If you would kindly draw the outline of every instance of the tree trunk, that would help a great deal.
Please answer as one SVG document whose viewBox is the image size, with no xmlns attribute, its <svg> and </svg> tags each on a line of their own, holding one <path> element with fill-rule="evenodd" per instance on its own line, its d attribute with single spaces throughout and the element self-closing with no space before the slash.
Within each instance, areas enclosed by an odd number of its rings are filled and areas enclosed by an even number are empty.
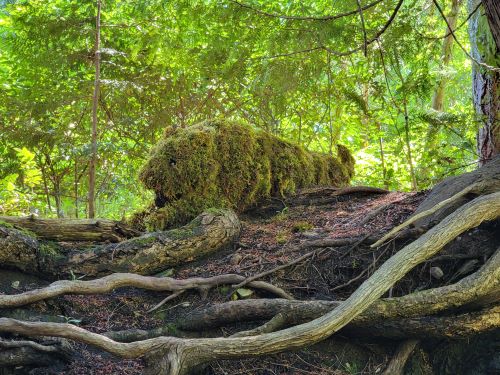
<svg viewBox="0 0 500 375">
<path fill-rule="evenodd" d="M 91 146 L 91 157 L 89 167 L 89 180 L 88 203 L 88 218 L 95 218 L 95 174 L 97 159 L 97 127 L 98 115 L 97 117 L 99 95 L 100 81 L 100 26 L 101 10 L 101 0 L 97 0 L 96 32 L 94 61 L 95 65 L 95 78 L 92 108 L 92 123 Z"/>
<path fill-rule="evenodd" d="M 500 71 L 473 64 L 473 99 L 477 120 L 480 126 L 477 137 L 477 149 L 479 157 L 479 164 L 482 165 L 492 159 L 493 156 L 500 152 Z M 471 45 L 471 54 L 477 60 L 494 68 L 500 68 L 500 50 L 499 46 L 500 32 L 500 19 L 497 1 L 491 0 L 482 0 L 483 6 L 472 17 L 469 24 L 469 33 Z M 469 7 L 471 11 L 481 0 L 469 0 Z"/>
<path fill-rule="evenodd" d="M 440 69 L 443 70 L 447 68 L 450 63 L 452 56 L 454 38 L 451 33 L 455 30 L 462 0 L 452 0 L 452 4 L 451 9 L 447 17 L 449 27 L 446 28 L 446 36 L 443 41 L 441 57 Z M 442 74 L 438 80 L 436 88 L 433 95 L 431 108 L 436 111 L 442 112 L 444 107 L 444 97 L 447 80 L 446 74 Z M 439 130 L 439 125 L 435 124 L 429 124 L 427 131 L 426 140 L 424 148 L 425 152 L 432 155 L 436 149 L 436 141 Z M 425 175 L 429 174 L 428 167 L 424 172 Z"/>
<path fill-rule="evenodd" d="M 445 68 L 449 65 L 452 56 L 453 38 L 452 33 L 456 27 L 458 15 L 462 1 L 463 0 L 452 0 L 452 4 L 450 12 L 447 17 L 448 23 L 450 27 L 446 29 L 446 34 L 450 34 L 445 37 L 443 42 L 441 58 L 441 69 Z M 439 78 L 439 80 L 432 99 L 432 108 L 437 111 L 443 111 L 444 99 L 444 92 L 447 81 L 445 77 Z M 435 126 L 430 125 L 428 132 L 428 136 L 429 138 L 431 131 L 434 135 L 437 130 Z"/>
</svg>

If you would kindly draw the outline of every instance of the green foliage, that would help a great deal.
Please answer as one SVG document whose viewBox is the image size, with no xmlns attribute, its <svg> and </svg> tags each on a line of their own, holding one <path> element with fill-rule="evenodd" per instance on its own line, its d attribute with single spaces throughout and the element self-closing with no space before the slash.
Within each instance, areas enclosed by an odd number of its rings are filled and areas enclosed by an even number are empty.
<svg viewBox="0 0 500 375">
<path fill-rule="evenodd" d="M 15 148 L 19 164 L 19 173 L 11 173 L 0 179 L 0 213 L 4 215 L 10 215 L 29 214 L 31 209 L 36 212 L 37 195 L 34 189 L 38 188 L 42 181 L 41 173 L 37 168 L 34 160 L 36 155 L 24 148 Z"/>
<path fill-rule="evenodd" d="M 97 181 L 97 215 L 119 219 L 146 205 L 152 196 L 137 183 L 137 172 L 166 126 L 186 128 L 212 118 L 225 118 L 244 121 L 314 151 L 328 154 L 339 143 L 347 145 L 356 159 L 354 184 L 365 184 L 403 190 L 412 189 L 412 164 L 418 188 L 426 188 L 447 175 L 460 173 L 477 158 L 474 143 L 477 125 L 472 116 L 470 74 L 471 66 L 459 49 L 454 49 L 452 63 L 447 67 L 441 67 L 441 39 L 429 39 L 421 35 L 441 36 L 447 29 L 439 15 L 423 0 L 406 1 L 388 30 L 368 47 L 366 57 L 361 50 L 345 57 L 330 53 L 325 48 L 343 52 L 363 45 L 363 33 L 358 14 L 329 21 L 295 20 L 266 16 L 233 3 L 216 0 L 143 1 L 107 0 L 102 7 L 101 96 L 99 103 Z M 0 205 L 3 213 L 26 213 L 34 207 L 42 216 L 86 216 L 87 178 L 90 149 L 90 105 L 94 76 L 95 1 L 87 0 L 13 0 L 0 3 L 0 154 Z M 335 14 L 358 9 L 356 0 L 299 2 L 247 0 L 246 4 L 268 13 L 310 16 Z M 381 30 L 395 6 L 396 1 L 385 1 L 363 12 L 369 38 Z M 446 119 L 428 115 L 433 91 L 443 77 L 446 81 L 445 107 Z M 35 156 L 29 169 L 39 171 L 42 183 L 29 174 L 16 153 L 15 148 L 30 150 Z M 437 147 L 428 148 L 427 135 L 430 124 L 436 127 Z M 323 179 L 326 169 L 320 158 L 315 158 L 317 178 Z M 230 203 L 235 204 L 241 194 L 238 185 L 231 185 Z M 467 31 L 463 26 L 455 34 L 466 45 Z M 264 183 L 247 194 L 257 196 L 268 188 Z M 458 25 L 468 16 L 465 8 L 460 11 Z M 256 168 L 262 175 L 271 168 L 266 164 Z M 31 187 L 24 182 L 27 176 L 35 185 Z M 237 161 L 249 165 L 243 157 Z"/>
<path fill-rule="evenodd" d="M 328 155 L 308 152 L 301 147 L 243 123 L 223 120 L 214 120 L 183 128 L 168 128 L 140 173 L 140 178 L 144 185 L 155 192 L 157 209 L 145 219 L 150 228 L 162 229 L 172 225 L 186 222 L 204 210 L 211 207 L 229 207 L 241 211 L 270 196 L 283 196 L 294 192 L 299 188 L 314 185 L 331 185 L 342 186 L 348 183 L 353 174 L 353 158 L 344 146 L 338 146 L 338 157 L 333 157 Z"/>
</svg>

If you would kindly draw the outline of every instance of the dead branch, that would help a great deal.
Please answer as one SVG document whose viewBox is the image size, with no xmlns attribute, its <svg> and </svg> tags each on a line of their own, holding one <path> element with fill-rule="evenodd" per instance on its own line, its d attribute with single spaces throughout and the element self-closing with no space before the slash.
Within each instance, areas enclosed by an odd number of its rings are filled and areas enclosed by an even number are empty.
<svg viewBox="0 0 500 375">
<path fill-rule="evenodd" d="M 166 277 L 151 277 L 125 273 L 117 273 L 101 278 L 87 281 L 77 280 L 63 280 L 57 281 L 44 288 L 36 289 L 19 294 L 9 295 L 0 295 L 0 308 L 12 307 L 16 307 L 67 294 L 102 294 L 110 292 L 117 288 L 128 287 L 135 287 L 155 291 L 169 291 L 175 293 L 172 295 L 178 295 L 182 292 L 189 290 L 196 290 L 201 293 L 205 293 L 209 290 L 220 285 L 230 285 L 238 283 L 246 279 L 245 277 L 237 274 L 228 274 L 206 278 L 197 277 L 182 280 Z M 292 299 L 294 298 L 283 290 L 266 282 L 252 282 L 247 285 L 252 288 L 261 289 L 270 292 L 283 298 Z"/>
<path fill-rule="evenodd" d="M 260 278 L 267 276 L 276 272 L 283 269 L 287 268 L 313 256 L 322 252 L 323 251 L 314 250 L 303 255 L 285 264 L 279 266 L 267 271 L 262 272 L 256 275 L 246 278 L 238 284 L 233 287 L 229 295 L 233 294 L 234 290 L 242 287 Z"/>
</svg>

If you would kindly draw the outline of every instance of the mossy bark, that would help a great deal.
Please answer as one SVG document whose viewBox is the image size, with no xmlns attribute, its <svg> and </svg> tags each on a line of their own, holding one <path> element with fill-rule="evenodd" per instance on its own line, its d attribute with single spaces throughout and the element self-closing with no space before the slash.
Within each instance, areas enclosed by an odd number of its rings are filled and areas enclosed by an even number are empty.
<svg viewBox="0 0 500 375">
<path fill-rule="evenodd" d="M 57 276 L 66 276 L 72 273 L 93 276 L 107 274 L 114 272 L 129 272 L 141 274 L 152 274 L 169 267 L 202 257 L 232 244 L 240 231 L 240 223 L 234 212 L 227 210 L 214 210 L 200 215 L 189 224 L 181 228 L 163 232 L 154 232 L 118 243 L 96 245 L 82 250 L 74 250 L 67 252 L 57 244 L 39 240 L 26 233 L 10 227 L 0 225 L 0 265 L 4 267 L 13 267 L 25 272 Z"/>
<path fill-rule="evenodd" d="M 163 138 L 152 151 L 150 158 L 140 173 L 140 178 L 147 188 L 152 189 L 156 193 L 155 208 L 142 216 L 148 229 L 162 229 L 188 220 L 209 207 L 224 207 L 241 211 L 254 205 L 263 199 L 272 196 L 283 196 L 293 193 L 299 188 L 317 185 L 345 186 L 352 176 L 354 161 L 348 150 L 342 146 L 337 146 L 337 155 L 334 156 L 309 152 L 298 146 L 265 132 L 240 123 L 225 121 L 211 121 L 185 128 L 167 129 Z"/>
</svg>

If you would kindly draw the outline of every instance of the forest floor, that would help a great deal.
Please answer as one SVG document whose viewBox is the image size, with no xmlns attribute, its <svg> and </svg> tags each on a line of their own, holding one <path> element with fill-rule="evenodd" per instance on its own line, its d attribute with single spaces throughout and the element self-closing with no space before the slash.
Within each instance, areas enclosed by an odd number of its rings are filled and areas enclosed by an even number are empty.
<svg viewBox="0 0 500 375">
<path fill-rule="evenodd" d="M 196 276 L 212 276 L 227 273 L 235 273 L 251 276 L 289 262 L 312 250 L 301 245 L 311 241 L 339 238 L 363 237 L 369 235 L 378 236 L 408 218 L 425 197 L 425 193 L 393 193 L 379 195 L 359 194 L 339 197 L 338 201 L 323 205 L 291 206 L 266 219 L 250 215 L 242 216 L 243 228 L 239 241 L 234 248 L 177 269 L 169 270 L 163 274 L 181 279 Z M 132 288 L 119 289 L 110 294 L 89 296 L 69 295 L 35 305 L 42 310 L 59 311 L 64 317 L 81 320 L 80 326 L 88 330 L 100 333 L 134 328 L 149 329 L 172 322 L 190 312 L 214 303 L 228 301 L 228 287 L 221 287 L 212 290 L 204 300 L 196 292 L 188 292 L 169 302 L 153 313 L 146 312 L 166 297 L 166 293 L 150 292 Z M 298 299 L 342 300 L 346 298 L 385 260 L 411 240 L 391 242 L 375 250 L 364 244 L 336 247 L 323 247 L 320 253 L 297 264 L 274 273 L 262 279 L 284 289 Z M 210 364 L 209 374 L 374 374 L 382 371 L 388 359 L 387 353 L 371 347 L 365 340 L 360 348 L 352 339 L 344 340 L 340 331 L 334 343 L 329 340 L 300 351 L 241 361 L 222 361 Z M 142 360 L 121 360 L 83 344 L 75 344 L 77 354 L 66 367 L 35 370 L 34 374 L 66 374 L 70 375 L 91 374 L 142 374 L 143 366 Z M 425 263 L 411 272 L 388 293 L 393 296 L 405 295 L 413 291 L 443 285 L 453 280 L 463 260 L 448 261 L 443 267 L 444 275 L 440 280 L 432 279 L 429 271 L 431 266 L 443 264 L 436 260 Z M 358 351 L 366 364 L 364 368 L 357 368 L 343 358 L 346 352 L 351 358 L 354 351 Z M 219 329 L 211 335 L 223 336 L 256 325 L 237 325 Z M 462 245 L 445 251 L 463 253 L 467 249 L 465 237 Z M 273 297 L 257 291 L 248 298 Z M 384 344 L 390 352 L 396 343 L 388 341 Z M 370 213 L 381 207 L 386 207 L 371 218 Z"/>
</svg>

